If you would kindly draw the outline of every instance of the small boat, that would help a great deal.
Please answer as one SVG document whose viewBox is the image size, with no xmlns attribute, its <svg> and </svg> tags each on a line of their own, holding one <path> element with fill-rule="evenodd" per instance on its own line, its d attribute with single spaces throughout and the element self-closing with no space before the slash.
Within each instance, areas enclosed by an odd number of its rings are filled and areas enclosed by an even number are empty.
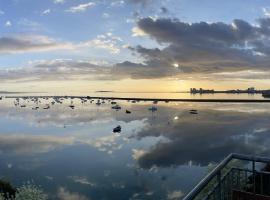
<svg viewBox="0 0 270 200">
<path fill-rule="evenodd" d="M 153 106 L 149 108 L 148 109 L 148 110 L 153 112 L 157 111 L 157 107 Z"/>
<path fill-rule="evenodd" d="M 96 105 L 100 106 L 102 104 L 99 102 L 97 102 Z"/>
<path fill-rule="evenodd" d="M 118 105 L 114 105 L 116 106 L 112 106 L 111 108 L 116 110 L 120 110 L 122 108 Z"/>
<path fill-rule="evenodd" d="M 47 106 L 42 109 L 49 109 L 50 107 L 50 105 L 45 105 Z"/>
<path fill-rule="evenodd" d="M 136 100 L 132 100 L 131 103 L 136 103 Z"/>
<path fill-rule="evenodd" d="M 198 114 L 198 111 L 196 110 L 190 110 L 190 114 Z"/>
<path fill-rule="evenodd" d="M 267 90 L 262 92 L 262 96 L 265 98 L 270 98 L 270 90 Z"/>
<path fill-rule="evenodd" d="M 117 104 L 117 102 L 112 101 L 111 104 L 113 105 Z"/>
<path fill-rule="evenodd" d="M 159 102 L 156 100 L 152 102 L 154 103 L 152 104 L 157 104 Z"/>
<path fill-rule="evenodd" d="M 25 105 L 21 105 L 22 106 L 19 106 L 23 108 L 27 106 Z"/>
<path fill-rule="evenodd" d="M 72 109 L 74 109 L 76 107 L 73 105 L 68 106 Z"/>
<path fill-rule="evenodd" d="M 126 114 L 131 114 L 131 111 L 127 110 L 126 109 Z"/>
<path fill-rule="evenodd" d="M 40 108 L 37 106 L 35 107 L 33 107 L 32 110 L 36 110 Z"/>
<path fill-rule="evenodd" d="M 121 131 L 121 126 L 119 125 L 113 129 L 113 133 L 120 133 Z"/>
</svg>

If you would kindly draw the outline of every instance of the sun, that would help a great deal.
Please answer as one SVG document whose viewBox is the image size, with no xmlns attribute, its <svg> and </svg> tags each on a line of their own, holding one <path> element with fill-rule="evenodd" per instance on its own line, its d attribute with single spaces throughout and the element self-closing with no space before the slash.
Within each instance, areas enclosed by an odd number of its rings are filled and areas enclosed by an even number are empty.
<svg viewBox="0 0 270 200">
<path fill-rule="evenodd" d="M 177 63 L 173 63 L 172 65 L 174 66 L 172 67 L 179 68 L 179 64 Z"/>
</svg>

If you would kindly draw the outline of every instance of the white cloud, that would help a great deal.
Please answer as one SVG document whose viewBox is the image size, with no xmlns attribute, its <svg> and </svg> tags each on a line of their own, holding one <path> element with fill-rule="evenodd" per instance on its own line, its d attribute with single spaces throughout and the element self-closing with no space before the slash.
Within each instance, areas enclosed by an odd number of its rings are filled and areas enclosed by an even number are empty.
<svg viewBox="0 0 270 200">
<path fill-rule="evenodd" d="M 265 16 L 270 17 L 270 11 L 269 7 L 266 7 L 262 8 L 262 9 Z"/>
<path fill-rule="evenodd" d="M 65 3 L 65 0 L 54 0 L 53 2 L 56 4 L 61 4 Z"/>
<path fill-rule="evenodd" d="M 12 23 L 10 21 L 6 21 L 5 26 L 8 27 L 12 26 Z"/>
<path fill-rule="evenodd" d="M 45 15 L 49 14 L 51 11 L 50 9 L 47 9 L 43 11 L 42 14 Z"/>
<path fill-rule="evenodd" d="M 6 13 L 4 11 L 0 10 L 0 15 L 4 15 Z"/>
<path fill-rule="evenodd" d="M 121 43 L 123 42 L 121 38 L 119 37 L 113 36 L 113 34 L 109 32 L 104 35 L 98 35 L 97 38 L 90 40 L 86 42 L 83 42 L 77 46 L 80 47 L 92 47 L 98 49 L 103 49 L 108 51 L 112 54 L 116 54 L 120 53 L 121 47 L 122 49 L 122 45 Z"/>
<path fill-rule="evenodd" d="M 137 160 L 144 155 L 145 155 L 146 151 L 141 149 L 132 149 L 133 154 L 132 155 L 133 159 L 136 160 Z"/>
<path fill-rule="evenodd" d="M 87 9 L 96 5 L 94 2 L 90 2 L 85 4 L 80 4 L 76 6 L 72 7 L 71 7 L 67 10 L 65 11 L 68 12 L 75 13 L 79 12 L 83 12 Z"/>
<path fill-rule="evenodd" d="M 142 37 L 147 35 L 143 30 L 136 26 L 137 27 L 133 27 L 132 30 L 132 36 L 135 37 Z"/>
<path fill-rule="evenodd" d="M 118 1 L 113 1 L 111 4 L 111 6 L 116 6 L 117 7 L 122 6 L 125 2 L 122 0 L 116 0 Z"/>
<path fill-rule="evenodd" d="M 111 16 L 107 13 L 103 13 L 102 16 L 102 18 L 109 18 Z"/>
</svg>

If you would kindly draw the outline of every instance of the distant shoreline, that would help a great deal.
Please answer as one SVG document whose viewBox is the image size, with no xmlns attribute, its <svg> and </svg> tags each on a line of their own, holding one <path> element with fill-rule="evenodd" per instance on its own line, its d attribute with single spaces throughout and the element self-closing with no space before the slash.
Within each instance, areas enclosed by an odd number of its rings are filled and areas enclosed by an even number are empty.
<svg viewBox="0 0 270 200">
<path fill-rule="evenodd" d="M 4 98 L 80 98 L 89 99 L 112 100 L 117 100 L 136 101 L 146 101 L 146 102 L 150 101 L 154 101 L 173 102 L 208 102 L 227 103 L 270 103 L 270 98 L 268 99 L 190 99 L 162 98 L 141 98 L 121 97 L 106 97 L 88 96 L 7 96 Z"/>
</svg>

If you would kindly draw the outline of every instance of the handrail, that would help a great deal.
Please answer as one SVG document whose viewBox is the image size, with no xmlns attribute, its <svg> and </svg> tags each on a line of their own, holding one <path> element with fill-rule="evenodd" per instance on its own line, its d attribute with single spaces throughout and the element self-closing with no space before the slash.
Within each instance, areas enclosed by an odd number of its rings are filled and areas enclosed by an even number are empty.
<svg viewBox="0 0 270 200">
<path fill-rule="evenodd" d="M 270 163 L 270 158 L 264 157 L 255 156 L 251 155 L 246 155 L 233 153 L 228 156 L 219 164 L 205 177 L 185 196 L 183 200 L 193 200 L 204 188 L 215 176 L 220 175 L 221 170 L 233 159 L 235 159 L 247 161 L 258 162 L 266 163 Z"/>
</svg>

